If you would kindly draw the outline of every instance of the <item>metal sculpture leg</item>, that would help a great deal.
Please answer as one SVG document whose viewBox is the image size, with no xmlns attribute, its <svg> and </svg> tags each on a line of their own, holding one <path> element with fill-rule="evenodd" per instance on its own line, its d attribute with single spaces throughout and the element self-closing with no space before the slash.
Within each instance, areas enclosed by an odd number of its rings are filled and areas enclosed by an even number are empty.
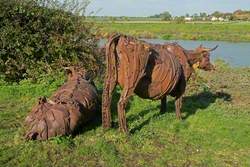
<svg viewBox="0 0 250 167">
<path fill-rule="evenodd" d="M 110 109 L 112 97 L 112 93 L 116 85 L 116 82 L 109 80 L 105 82 L 105 86 L 104 87 L 102 99 L 103 99 L 102 102 L 102 120 L 103 128 L 107 129 L 111 127 L 111 113 Z"/>
<path fill-rule="evenodd" d="M 163 113 L 165 113 L 167 110 L 167 98 L 165 95 L 161 100 L 161 108 L 160 112 Z"/>
<path fill-rule="evenodd" d="M 118 103 L 118 111 L 119 127 L 120 131 L 123 132 L 127 133 L 128 131 L 128 129 L 126 119 L 126 114 L 125 112 L 126 106 L 128 102 L 130 97 L 132 96 L 133 90 L 132 90 L 128 92 L 127 89 L 124 89 L 121 94 L 120 99 Z"/>
<path fill-rule="evenodd" d="M 181 119 L 181 114 L 182 100 L 182 96 L 179 97 L 175 99 L 175 103 L 176 115 L 177 119 L 181 120 L 182 118 Z"/>
</svg>

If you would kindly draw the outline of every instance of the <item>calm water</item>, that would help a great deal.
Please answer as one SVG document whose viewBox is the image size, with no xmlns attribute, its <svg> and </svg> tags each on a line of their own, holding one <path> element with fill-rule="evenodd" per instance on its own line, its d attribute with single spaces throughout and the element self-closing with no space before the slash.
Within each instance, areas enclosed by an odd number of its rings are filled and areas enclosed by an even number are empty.
<svg viewBox="0 0 250 167">
<path fill-rule="evenodd" d="M 187 49 L 193 49 L 197 47 L 201 44 L 205 47 L 207 47 L 211 48 L 217 45 L 219 45 L 219 46 L 216 50 L 211 53 L 211 57 L 212 61 L 219 58 L 224 60 L 232 66 L 237 67 L 250 67 L 250 42 L 248 43 L 234 43 L 230 42 L 214 41 L 202 41 L 182 40 L 171 40 L 173 41 L 158 39 L 142 39 L 150 43 L 159 44 L 163 44 L 167 42 L 176 42 L 182 46 Z M 104 45 L 105 40 L 100 40 L 100 45 Z"/>
</svg>

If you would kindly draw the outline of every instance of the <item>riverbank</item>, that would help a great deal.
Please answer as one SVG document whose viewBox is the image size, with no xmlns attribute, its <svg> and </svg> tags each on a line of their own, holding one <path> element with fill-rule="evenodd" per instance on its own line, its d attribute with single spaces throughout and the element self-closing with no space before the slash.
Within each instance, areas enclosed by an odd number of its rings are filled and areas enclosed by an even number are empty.
<svg viewBox="0 0 250 167">
<path fill-rule="evenodd" d="M 243 42 L 250 42 L 250 26 L 249 22 L 243 22 L 239 23 L 235 22 L 230 23 L 213 23 L 211 22 L 207 23 L 203 22 L 191 23 L 181 23 L 165 22 L 161 23 L 157 22 L 96 22 L 96 24 L 100 29 L 99 36 L 104 37 L 104 38 L 115 32 L 118 32 L 142 38 L 158 38 L 170 40 L 178 39 L 191 40 L 213 40 L 220 41 Z"/>
<path fill-rule="evenodd" d="M 134 96 L 131 100 L 126 114 L 130 132 L 130 135 L 125 135 L 118 132 L 116 106 L 114 102 L 112 106 L 114 124 L 114 128 L 105 132 L 102 129 L 100 119 L 91 123 L 82 130 L 80 134 L 75 137 L 57 137 L 48 141 L 42 142 L 32 141 L 26 142 L 23 138 L 23 123 L 27 114 L 40 96 L 49 96 L 59 85 L 63 83 L 63 76 L 59 79 L 47 78 L 39 83 L 35 84 L 28 81 L 22 81 L 19 85 L 15 84 L 11 85 L 1 82 L 0 83 L 0 166 L 118 166 L 250 166 L 250 101 L 249 103 L 250 96 L 249 92 L 250 88 L 250 68 L 232 68 L 220 61 L 216 61 L 216 71 L 212 72 L 197 72 L 199 77 L 190 82 L 186 93 L 184 99 L 182 111 L 183 117 L 183 121 L 176 120 L 174 110 L 174 102 L 172 98 L 168 98 L 168 112 L 163 114 L 160 113 L 159 101 L 144 100 Z M 117 90 L 114 96 L 114 101 L 118 100 L 120 90 Z M 102 85 L 98 85 L 100 90 Z"/>
</svg>

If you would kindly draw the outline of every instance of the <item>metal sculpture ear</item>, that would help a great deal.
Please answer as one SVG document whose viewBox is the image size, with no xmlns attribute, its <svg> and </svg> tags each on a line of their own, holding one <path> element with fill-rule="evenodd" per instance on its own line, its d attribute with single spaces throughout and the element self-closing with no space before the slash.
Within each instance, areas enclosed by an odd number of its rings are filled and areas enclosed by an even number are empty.
<svg viewBox="0 0 250 167">
<path fill-rule="evenodd" d="M 196 62 L 198 63 L 193 64 L 192 68 L 193 66 L 193 70 L 194 68 L 196 71 L 196 68 L 197 70 L 200 65 L 200 62 Z"/>
<path fill-rule="evenodd" d="M 43 104 L 47 102 L 47 101 L 46 97 L 41 97 L 38 99 L 39 103 L 39 104 Z"/>
<path fill-rule="evenodd" d="M 75 71 L 73 67 L 64 67 L 64 69 L 68 77 L 68 79 L 72 78 L 73 76 L 74 71 Z"/>
<path fill-rule="evenodd" d="M 72 74 L 73 72 L 72 73 L 72 68 L 70 67 L 65 67 L 63 68 L 67 74 Z"/>
</svg>

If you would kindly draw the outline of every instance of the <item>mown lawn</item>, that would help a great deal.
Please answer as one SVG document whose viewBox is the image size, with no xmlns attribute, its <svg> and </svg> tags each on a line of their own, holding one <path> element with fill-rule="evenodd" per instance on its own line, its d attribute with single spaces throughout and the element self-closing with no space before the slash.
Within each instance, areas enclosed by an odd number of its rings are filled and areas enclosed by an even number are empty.
<svg viewBox="0 0 250 167">
<path fill-rule="evenodd" d="M 182 110 L 184 119 L 181 121 L 176 120 L 174 112 L 174 105 L 173 100 L 169 97 L 168 108 L 168 112 L 164 114 L 159 113 L 160 101 L 143 100 L 135 96 L 131 100 L 127 109 L 127 118 L 130 131 L 129 135 L 123 134 L 118 132 L 116 111 L 114 102 L 112 107 L 114 120 L 114 128 L 107 131 L 103 131 L 99 117 L 84 128 L 79 134 L 74 137 L 57 137 L 48 141 L 43 142 L 35 141 L 25 141 L 23 138 L 24 129 L 23 124 L 25 117 L 31 108 L 36 103 L 38 96 L 49 96 L 59 85 L 63 83 L 63 79 L 48 79 L 38 84 L 33 84 L 28 81 L 23 82 L 19 85 L 11 85 L 1 82 L 0 84 L 0 166 L 104 166 L 108 167 L 113 166 L 178 166 L 250 166 L 250 81 L 250 68 L 237 68 L 233 69 L 221 63 L 217 63 L 217 71 L 209 73 L 199 71 L 195 81 L 190 82 L 184 101 Z M 117 102 L 119 90 L 117 90 L 113 100 Z"/>
<path fill-rule="evenodd" d="M 132 23 L 126 22 L 98 22 L 96 23 L 101 29 L 100 34 L 102 37 L 106 37 L 110 34 L 116 32 L 128 34 L 134 36 L 145 38 L 152 38 L 175 39 L 198 40 L 210 40 L 229 41 L 233 41 L 237 42 L 241 41 L 248 42 L 250 41 L 250 24 L 246 22 L 240 23 L 234 23 L 236 22 L 228 23 L 179 23 L 181 24 L 173 23 L 155 23 L 137 22 L 139 23 L 131 22 Z"/>
</svg>

